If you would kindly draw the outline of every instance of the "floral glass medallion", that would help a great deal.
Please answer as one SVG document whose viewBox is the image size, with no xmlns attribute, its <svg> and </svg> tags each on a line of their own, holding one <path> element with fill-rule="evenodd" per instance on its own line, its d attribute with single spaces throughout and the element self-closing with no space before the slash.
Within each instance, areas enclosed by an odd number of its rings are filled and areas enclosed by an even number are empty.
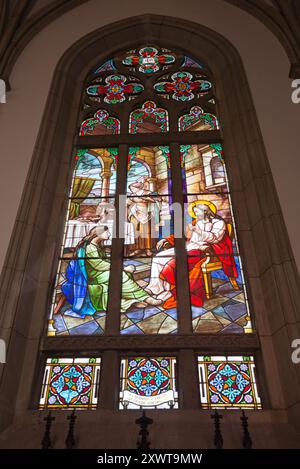
<svg viewBox="0 0 300 469">
<path fill-rule="evenodd" d="M 48 358 L 46 364 L 40 400 L 40 409 L 48 408 L 53 409 L 60 408 L 92 409 L 96 408 L 98 397 L 98 391 L 100 375 L 100 358 Z"/>
<path fill-rule="evenodd" d="M 201 408 L 230 408 L 261 409 L 261 402 L 257 390 L 254 359 L 253 356 L 198 356 L 198 364 L 200 391 Z"/>
<path fill-rule="evenodd" d="M 111 75 L 105 78 L 105 84 L 100 84 L 100 85 L 96 83 L 87 87 L 87 92 L 88 96 L 97 97 L 103 97 L 104 101 L 108 104 L 116 104 L 124 102 L 129 95 L 133 96 L 143 91 L 144 87 L 139 83 L 135 82 L 131 82 L 127 83 L 127 78 L 123 75 Z"/>
<path fill-rule="evenodd" d="M 178 398 L 175 386 L 175 369 L 176 359 L 168 357 L 129 357 L 121 360 L 121 379 L 120 402 L 120 409 L 149 408 L 163 408 L 167 409 L 174 408 L 178 408 Z"/>
<path fill-rule="evenodd" d="M 175 57 L 172 55 L 163 53 L 159 53 L 157 49 L 153 47 L 144 47 L 139 50 L 138 54 L 132 54 L 126 57 L 122 62 L 124 65 L 131 66 L 138 66 L 138 70 L 142 73 L 149 74 L 156 72 L 160 69 L 162 65 L 170 64 L 175 61 Z"/>
<path fill-rule="evenodd" d="M 165 95 L 171 95 L 172 99 L 179 101 L 187 101 L 191 100 L 195 97 L 195 93 L 198 94 L 206 94 L 210 90 L 212 85 L 209 81 L 201 79 L 193 80 L 193 76 L 190 72 L 181 71 L 175 73 L 171 75 L 171 81 L 162 81 L 155 84 L 154 88 L 156 92 L 161 93 Z"/>
</svg>

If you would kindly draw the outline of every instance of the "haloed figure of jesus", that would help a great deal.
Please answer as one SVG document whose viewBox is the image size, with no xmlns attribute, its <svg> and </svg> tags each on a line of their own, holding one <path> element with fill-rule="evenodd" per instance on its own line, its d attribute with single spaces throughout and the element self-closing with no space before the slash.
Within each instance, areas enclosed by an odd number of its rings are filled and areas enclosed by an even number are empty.
<svg viewBox="0 0 300 469">
<path fill-rule="evenodd" d="M 234 259 L 232 242 L 228 230 L 228 226 L 222 217 L 218 215 L 216 206 L 211 202 L 204 200 L 199 200 L 189 204 L 188 211 L 191 216 L 193 221 L 187 225 L 186 232 L 186 236 L 187 240 L 186 247 L 188 255 L 188 263 L 191 303 L 194 306 L 202 306 L 205 299 L 205 291 L 201 266 L 206 259 L 207 252 L 213 253 L 221 261 L 223 271 L 230 279 L 233 288 L 238 289 L 236 281 L 238 274 Z M 151 270 L 150 281 L 146 289 L 158 298 L 164 301 L 164 308 L 168 309 L 174 307 L 176 303 L 175 255 L 174 242 L 174 236 L 172 235 L 157 242 L 157 249 L 160 250 L 168 244 L 172 246 L 156 254 L 152 261 Z"/>
</svg>

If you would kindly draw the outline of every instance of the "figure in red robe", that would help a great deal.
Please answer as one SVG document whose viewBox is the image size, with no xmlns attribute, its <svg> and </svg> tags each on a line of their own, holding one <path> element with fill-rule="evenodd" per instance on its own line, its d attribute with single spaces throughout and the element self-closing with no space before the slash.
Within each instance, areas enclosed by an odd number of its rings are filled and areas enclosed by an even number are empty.
<svg viewBox="0 0 300 469">
<path fill-rule="evenodd" d="M 186 246 L 188 257 L 188 264 L 190 291 L 191 305 L 199 307 L 203 305 L 205 298 L 205 291 L 202 271 L 201 266 L 207 259 L 207 255 L 213 256 L 218 258 L 222 265 L 223 272 L 228 276 L 234 289 L 239 289 L 236 279 L 238 274 L 234 258 L 233 248 L 228 226 L 222 218 L 216 214 L 216 209 L 215 205 L 208 201 L 200 200 L 201 201 L 192 202 L 189 207 L 189 212 L 193 218 L 193 222 L 188 225 L 186 234 L 187 240 Z M 153 258 L 151 269 L 150 281 L 147 287 L 157 298 L 164 300 L 163 308 L 168 309 L 176 307 L 176 289 L 174 235 L 164 238 L 157 243 L 157 249 L 168 246 L 168 248 L 161 251 Z"/>
</svg>

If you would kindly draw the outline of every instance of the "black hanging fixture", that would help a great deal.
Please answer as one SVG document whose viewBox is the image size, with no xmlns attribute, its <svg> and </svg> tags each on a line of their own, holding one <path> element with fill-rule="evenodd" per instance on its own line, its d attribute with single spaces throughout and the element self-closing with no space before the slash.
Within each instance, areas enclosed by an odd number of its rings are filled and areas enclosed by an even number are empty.
<svg viewBox="0 0 300 469">
<path fill-rule="evenodd" d="M 52 423 L 55 419 L 56 418 L 51 416 L 51 411 L 49 411 L 48 415 L 44 419 L 44 420 L 46 423 L 44 435 L 41 444 L 41 448 L 44 449 L 53 449 L 53 444 L 51 440 L 51 429 Z"/>
<path fill-rule="evenodd" d="M 150 425 L 153 423 L 153 419 L 147 417 L 145 413 L 145 411 L 143 411 L 142 417 L 138 418 L 135 423 L 140 426 L 139 436 L 140 434 L 141 436 L 142 437 L 138 439 L 137 444 L 137 449 L 143 449 L 141 450 L 150 449 L 150 442 L 148 439 L 149 434 L 148 429 L 148 425 Z"/>
<path fill-rule="evenodd" d="M 75 441 L 74 432 L 75 424 L 77 417 L 75 414 L 75 409 L 73 409 L 72 413 L 67 418 L 68 421 L 69 419 L 69 428 L 67 436 L 65 441 L 66 449 L 74 449 L 75 447 Z"/>
<path fill-rule="evenodd" d="M 214 445 L 216 449 L 222 449 L 223 447 L 223 437 L 222 437 L 220 421 L 223 417 L 222 416 L 218 414 L 217 410 L 215 410 L 214 414 L 211 415 L 211 417 L 214 421 L 214 427 L 215 431 L 214 436 Z"/>
<path fill-rule="evenodd" d="M 248 418 L 243 409 L 242 413 L 242 417 L 240 417 L 241 422 L 242 420 L 243 436 L 243 448 L 246 449 L 252 449 L 252 440 L 249 431 L 248 422 Z"/>
</svg>

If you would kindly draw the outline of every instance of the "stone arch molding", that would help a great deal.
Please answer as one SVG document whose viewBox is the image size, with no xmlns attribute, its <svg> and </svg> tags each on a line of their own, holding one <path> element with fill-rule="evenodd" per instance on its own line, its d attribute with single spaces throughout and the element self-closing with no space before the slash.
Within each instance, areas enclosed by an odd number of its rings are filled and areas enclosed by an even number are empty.
<svg viewBox="0 0 300 469">
<path fill-rule="evenodd" d="M 122 49 L 131 48 L 143 41 L 155 42 L 185 51 L 208 64 L 214 77 L 224 140 L 224 145 L 240 246 L 248 283 L 257 333 L 240 338 L 239 345 L 247 351 L 260 350 L 260 369 L 264 369 L 262 383 L 270 383 L 264 389 L 266 406 L 271 410 L 282 409 L 293 423 L 300 422 L 300 373 L 290 361 L 290 343 L 300 335 L 297 307 L 300 301 L 297 273 L 282 216 L 244 69 L 239 54 L 230 42 L 219 34 L 196 23 L 155 15 L 143 15 L 106 26 L 85 36 L 66 51 L 56 67 L 16 222 L 2 275 L 0 335 L 7 343 L 7 364 L 1 369 L 0 394 L 0 410 L 2 417 L 2 428 L 8 427 L 18 413 L 27 413 L 29 418 L 35 418 L 28 409 L 37 397 L 38 390 L 33 388 L 41 370 L 32 365 L 38 363 L 41 350 L 49 353 L 62 347 L 85 351 L 96 347 L 101 350 L 101 340 L 95 337 L 75 338 L 48 338 L 44 335 L 52 288 L 56 270 L 55 260 L 58 255 L 66 208 L 66 192 L 71 176 L 71 155 L 78 123 L 77 119 L 82 89 L 88 72 L 93 66 Z M 237 338 L 213 336 L 215 350 L 221 350 L 224 344 L 237 351 Z M 111 347 L 122 349 L 125 343 L 123 337 L 108 338 Z M 177 338 L 178 348 L 189 348 L 191 337 L 187 335 Z M 132 350 L 144 347 L 140 337 L 129 337 Z M 203 337 L 193 335 L 194 348 L 203 348 Z M 17 366 L 20 373 L 12 373 L 11 368 Z"/>
</svg>

